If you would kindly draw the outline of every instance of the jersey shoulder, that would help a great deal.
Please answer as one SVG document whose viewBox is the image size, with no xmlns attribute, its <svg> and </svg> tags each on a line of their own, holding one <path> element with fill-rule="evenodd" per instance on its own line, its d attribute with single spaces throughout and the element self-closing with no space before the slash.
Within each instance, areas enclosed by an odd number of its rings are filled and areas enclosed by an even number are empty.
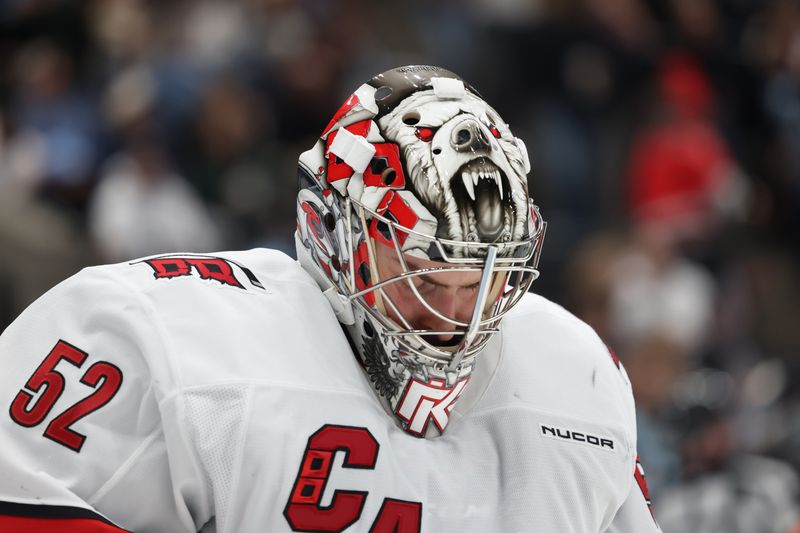
<svg viewBox="0 0 800 533">
<path fill-rule="evenodd" d="M 350 366 L 356 364 L 342 330 L 327 300 L 309 274 L 294 260 L 281 252 L 267 249 L 254 249 L 247 251 L 196 255 L 174 254 L 146 258 L 115 267 L 131 279 L 152 312 L 168 344 L 183 387 L 238 380 L 262 381 L 292 387 L 342 387 L 351 389 L 360 384 Z M 344 365 L 335 365 L 343 359 Z"/>
<path fill-rule="evenodd" d="M 503 341 L 501 358 L 496 378 L 504 382 L 503 386 L 494 388 L 502 392 L 496 401 L 524 403 L 533 409 L 545 411 L 560 417 L 599 421 L 605 424 L 625 427 L 629 433 L 635 433 L 635 417 L 632 391 L 628 377 L 619 361 L 590 326 L 559 305 L 541 296 L 529 292 L 505 319 L 501 328 Z"/>
<path fill-rule="evenodd" d="M 313 285 L 313 281 L 293 259 L 280 251 L 262 248 L 243 251 L 225 251 L 207 254 L 183 253 L 162 254 L 135 259 L 130 261 L 85 269 L 88 275 L 110 275 L 123 278 L 131 288 L 143 293 L 154 295 L 169 288 L 190 291 L 200 291 L 210 287 L 238 289 L 243 292 L 252 291 L 269 293 L 268 284 L 273 283 Z M 175 281 L 175 283 L 163 283 L 166 281 Z"/>
<path fill-rule="evenodd" d="M 288 386 L 322 386 L 354 388 L 361 385 L 349 367 L 356 364 L 346 339 L 329 304 L 313 280 L 296 261 L 281 252 L 265 249 L 208 254 L 163 254 L 115 264 L 87 268 L 53 289 L 34 307 L 45 308 L 54 305 L 63 309 L 63 324 L 47 324 L 60 330 L 69 329 L 71 338 L 91 337 L 92 331 L 103 328 L 120 332 L 136 349 L 166 394 L 171 390 L 239 380 L 264 380 Z M 346 364 L 337 366 L 334 362 L 343 360 Z M 330 356 L 339 350 L 343 355 Z"/>
<path fill-rule="evenodd" d="M 597 368 L 618 375 L 623 383 L 628 383 L 628 379 L 618 359 L 614 353 L 588 324 L 560 305 L 534 293 L 528 293 L 523 297 L 521 302 L 513 309 L 506 320 L 505 335 L 511 343 L 519 342 L 540 347 L 544 349 L 558 347 L 558 356 L 550 360 L 550 364 L 557 367 L 582 368 Z"/>
<path fill-rule="evenodd" d="M 316 283 L 292 258 L 277 250 L 260 248 L 244 251 L 225 251 L 208 254 L 174 253 L 145 257 L 125 262 L 88 268 L 77 275 L 74 283 L 93 284 L 98 280 L 111 280 L 152 310 L 155 319 L 181 315 L 198 327 L 205 322 L 238 320 L 248 322 L 248 308 L 252 305 L 271 311 L 275 320 L 280 320 L 289 310 L 307 303 L 313 306 L 313 299 L 307 299 L 308 295 L 319 292 Z"/>
</svg>

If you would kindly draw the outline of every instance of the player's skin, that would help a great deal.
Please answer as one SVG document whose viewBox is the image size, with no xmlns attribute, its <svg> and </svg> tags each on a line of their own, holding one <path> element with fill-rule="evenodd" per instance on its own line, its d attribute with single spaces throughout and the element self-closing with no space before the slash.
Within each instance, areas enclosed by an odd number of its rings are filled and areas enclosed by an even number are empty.
<svg viewBox="0 0 800 533">
<path fill-rule="evenodd" d="M 445 316 L 461 322 L 469 322 L 476 300 L 481 277 L 481 270 L 469 271 L 435 272 L 413 277 L 413 282 L 420 295 L 426 299 L 429 304 Z M 402 315 L 413 328 L 443 331 L 454 331 L 457 326 L 431 313 L 413 292 L 407 281 L 399 281 L 384 286 L 385 295 L 393 302 Z M 381 281 L 403 274 L 403 267 L 395 249 L 381 243 L 375 243 L 376 261 Z M 452 266 L 450 264 L 421 259 L 405 254 L 404 258 L 410 270 Z M 391 305 L 386 305 L 387 314 L 396 322 L 402 323 Z M 452 335 L 437 335 L 439 342 L 446 342 L 452 339 Z"/>
</svg>

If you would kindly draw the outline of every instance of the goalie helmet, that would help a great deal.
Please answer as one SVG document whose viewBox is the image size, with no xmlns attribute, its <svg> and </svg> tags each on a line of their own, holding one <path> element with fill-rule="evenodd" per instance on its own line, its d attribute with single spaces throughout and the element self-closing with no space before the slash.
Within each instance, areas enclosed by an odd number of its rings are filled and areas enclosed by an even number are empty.
<svg viewBox="0 0 800 533">
<path fill-rule="evenodd" d="M 527 192 L 528 155 L 525 146 L 474 89 L 454 73 L 434 66 L 408 66 L 386 71 L 359 87 L 341 106 L 311 149 L 299 156 L 296 242 L 299 260 L 321 286 L 354 345 L 359 360 L 380 400 L 405 431 L 418 436 L 435 436 L 444 431 L 450 410 L 467 384 L 481 350 L 498 330 L 500 320 L 522 297 L 536 276 L 545 225 Z M 418 409 L 422 398 L 429 400 L 426 409 Z"/>
</svg>

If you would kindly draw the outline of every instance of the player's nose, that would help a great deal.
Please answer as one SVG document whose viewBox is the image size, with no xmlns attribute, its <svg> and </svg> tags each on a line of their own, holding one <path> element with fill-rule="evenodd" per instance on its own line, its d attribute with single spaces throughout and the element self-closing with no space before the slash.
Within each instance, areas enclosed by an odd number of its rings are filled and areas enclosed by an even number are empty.
<svg viewBox="0 0 800 533">
<path fill-rule="evenodd" d="M 454 338 L 455 332 L 459 327 L 452 321 L 464 322 L 468 322 L 471 315 L 471 310 L 470 303 L 463 298 L 460 298 L 455 291 L 441 294 L 438 297 L 434 307 L 437 311 L 445 317 L 451 320 L 446 320 L 432 313 L 428 317 L 427 329 L 438 331 L 447 332 L 436 336 L 438 341 L 448 341 Z"/>
</svg>

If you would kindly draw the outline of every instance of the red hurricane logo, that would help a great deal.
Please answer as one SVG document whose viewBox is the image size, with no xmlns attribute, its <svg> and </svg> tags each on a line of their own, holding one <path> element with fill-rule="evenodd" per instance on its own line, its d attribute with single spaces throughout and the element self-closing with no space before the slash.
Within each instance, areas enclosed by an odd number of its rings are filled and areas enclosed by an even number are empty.
<svg viewBox="0 0 800 533">
<path fill-rule="evenodd" d="M 227 259 L 211 256 L 182 256 L 165 256 L 144 260 L 153 270 L 155 279 L 166 279 L 189 276 L 194 272 L 200 279 L 217 281 L 224 285 L 245 289 L 241 282 L 237 278 L 233 267 L 237 266 L 245 275 L 252 285 L 263 290 L 263 286 L 251 271 L 245 267 Z"/>
</svg>

